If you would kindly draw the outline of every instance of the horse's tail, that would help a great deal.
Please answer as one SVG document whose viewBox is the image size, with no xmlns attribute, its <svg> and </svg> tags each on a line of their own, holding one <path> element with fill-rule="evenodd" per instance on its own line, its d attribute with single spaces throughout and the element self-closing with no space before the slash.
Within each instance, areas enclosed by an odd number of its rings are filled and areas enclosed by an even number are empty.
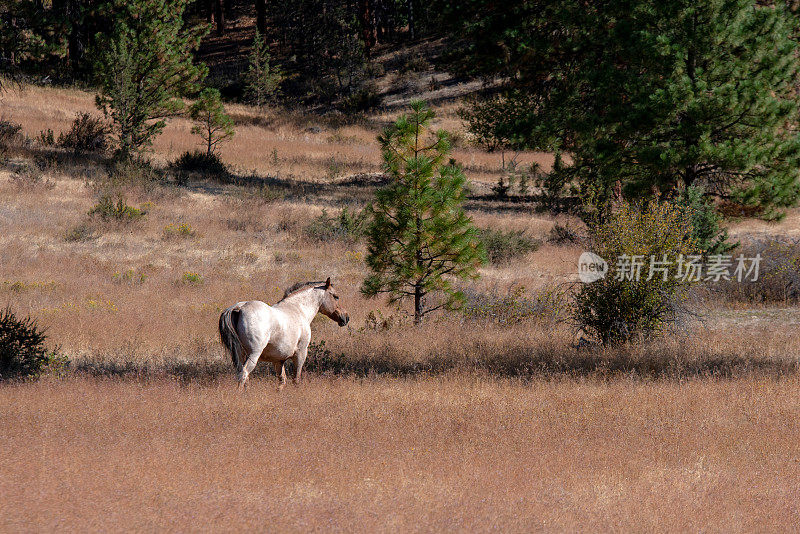
<svg viewBox="0 0 800 534">
<path fill-rule="evenodd" d="M 239 320 L 240 310 L 238 306 L 234 306 L 222 312 L 219 321 L 219 330 L 221 342 L 226 348 L 230 355 L 234 366 L 239 370 L 241 366 L 240 359 L 240 355 L 242 351 L 242 347 L 241 342 L 236 331 L 236 326 Z"/>
</svg>

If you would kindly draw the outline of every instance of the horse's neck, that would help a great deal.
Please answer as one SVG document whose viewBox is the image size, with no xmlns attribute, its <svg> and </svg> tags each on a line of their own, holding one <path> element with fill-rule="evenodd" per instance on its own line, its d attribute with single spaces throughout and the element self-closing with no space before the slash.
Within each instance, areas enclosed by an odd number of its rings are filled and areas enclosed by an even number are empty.
<svg viewBox="0 0 800 534">
<path fill-rule="evenodd" d="M 275 306 L 282 308 L 293 308 L 298 309 L 309 325 L 319 311 L 320 305 L 320 299 L 315 290 L 309 289 L 310 290 L 301 291 L 287 298 Z"/>
</svg>

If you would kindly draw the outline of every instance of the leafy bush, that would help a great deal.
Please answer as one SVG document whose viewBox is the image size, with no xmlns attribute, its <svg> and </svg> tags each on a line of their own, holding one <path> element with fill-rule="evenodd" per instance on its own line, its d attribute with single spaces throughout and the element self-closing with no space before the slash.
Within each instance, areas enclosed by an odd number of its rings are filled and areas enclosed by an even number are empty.
<svg viewBox="0 0 800 534">
<path fill-rule="evenodd" d="M 367 213 L 364 209 L 359 212 L 351 211 L 344 207 L 340 212 L 338 216 L 332 216 L 328 214 L 327 210 L 323 209 L 320 215 L 304 228 L 304 233 L 307 238 L 317 241 L 327 241 L 337 239 L 352 242 L 356 241 L 363 237 L 366 230 Z"/>
<path fill-rule="evenodd" d="M 203 174 L 219 178 L 227 175 L 228 171 L 226 166 L 221 159 L 216 153 L 208 153 L 201 151 L 186 151 L 172 165 L 173 168 L 180 171 Z"/>
<path fill-rule="evenodd" d="M 572 313 L 574 322 L 585 331 L 604 343 L 622 342 L 659 333 L 680 319 L 684 308 L 683 304 L 691 279 L 677 276 L 679 267 L 678 258 L 698 253 L 692 234 L 691 220 L 676 204 L 652 201 L 643 206 L 624 203 L 617 213 L 611 213 L 605 221 L 590 228 L 591 250 L 607 261 L 609 269 L 603 279 L 581 285 L 575 294 L 575 305 Z M 650 258 L 666 263 L 656 265 L 664 270 L 649 278 Z M 643 264 L 637 277 L 632 258 L 640 258 Z"/>
<path fill-rule="evenodd" d="M 754 240 L 743 246 L 735 256 L 741 255 L 745 258 L 754 258 L 760 256 L 757 280 L 748 279 L 741 281 L 734 279 L 720 281 L 708 286 L 711 291 L 732 301 L 791 304 L 800 303 L 800 240 L 780 241 L 770 240 Z M 733 258 L 734 266 L 737 259 Z"/>
<path fill-rule="evenodd" d="M 478 237 L 483 244 L 486 250 L 488 258 L 491 263 L 502 263 L 525 255 L 538 249 L 541 244 L 540 241 L 530 237 L 523 231 L 516 231 L 512 230 L 507 232 L 488 228 L 479 230 Z"/>
<path fill-rule="evenodd" d="M 108 146 L 107 137 L 109 130 L 107 126 L 102 119 L 92 116 L 90 113 L 85 112 L 77 114 L 71 125 L 70 129 L 65 133 L 60 134 L 58 140 L 58 145 L 64 148 L 71 149 L 77 153 L 84 152 L 93 152 L 105 150 Z"/>
<path fill-rule="evenodd" d="M 35 321 L 29 317 L 18 319 L 13 313 L 9 307 L 0 312 L 0 380 L 6 380 L 14 378 L 35 378 L 50 370 L 57 370 L 66 366 L 66 360 L 58 355 L 56 350 L 48 351 L 45 346 L 46 336 L 43 330 L 38 327 Z"/>
<path fill-rule="evenodd" d="M 118 193 L 115 201 L 111 194 L 106 194 L 101 197 L 99 201 L 88 213 L 91 216 L 98 216 L 105 221 L 114 220 L 122 222 L 130 222 L 138 220 L 142 218 L 147 214 L 146 210 L 129 206 L 121 193 Z"/>
</svg>

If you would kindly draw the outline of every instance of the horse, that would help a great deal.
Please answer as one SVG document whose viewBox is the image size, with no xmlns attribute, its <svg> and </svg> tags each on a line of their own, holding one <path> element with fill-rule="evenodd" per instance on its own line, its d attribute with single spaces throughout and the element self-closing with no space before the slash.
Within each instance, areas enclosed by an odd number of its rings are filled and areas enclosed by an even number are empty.
<svg viewBox="0 0 800 534">
<path fill-rule="evenodd" d="M 278 391 L 286 385 L 285 361 L 291 358 L 295 366 L 294 384 L 299 383 L 311 336 L 310 323 L 319 312 L 345 327 L 349 321 L 349 314 L 338 305 L 339 298 L 329 278 L 324 282 L 304 282 L 295 284 L 285 291 L 282 299 L 272 307 L 257 300 L 239 302 L 223 311 L 219 319 L 219 331 L 221 340 L 238 372 L 238 390 L 246 389 L 247 379 L 261 357 L 272 362 L 279 381 Z"/>
</svg>

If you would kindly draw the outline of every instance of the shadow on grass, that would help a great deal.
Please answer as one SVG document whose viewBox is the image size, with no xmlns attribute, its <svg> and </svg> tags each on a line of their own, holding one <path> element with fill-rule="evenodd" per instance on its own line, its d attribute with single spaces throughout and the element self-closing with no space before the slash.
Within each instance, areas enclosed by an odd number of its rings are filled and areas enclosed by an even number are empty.
<svg viewBox="0 0 800 534">
<path fill-rule="evenodd" d="M 548 346 L 524 350 L 516 348 L 473 357 L 432 355 L 413 362 L 389 353 L 377 354 L 359 358 L 334 353 L 321 344 L 311 346 L 303 373 L 320 376 L 341 377 L 387 377 L 402 378 L 460 372 L 524 380 L 568 378 L 609 379 L 620 378 L 646 380 L 678 380 L 694 378 L 734 378 L 748 376 L 780 377 L 794 375 L 800 371 L 800 361 L 794 358 L 772 359 L 750 354 L 721 353 L 700 355 L 681 352 L 658 343 L 637 347 L 604 348 L 600 347 L 577 348 Z M 226 378 L 235 379 L 236 372 L 229 360 L 220 358 L 196 362 L 166 360 L 155 364 L 99 360 L 77 362 L 70 365 L 70 372 L 80 375 L 144 380 L 168 378 L 188 382 L 209 382 Z M 261 361 L 251 376 L 258 377 L 274 376 L 271 365 Z M 286 361 L 287 376 L 293 376 L 293 362 Z"/>
</svg>

